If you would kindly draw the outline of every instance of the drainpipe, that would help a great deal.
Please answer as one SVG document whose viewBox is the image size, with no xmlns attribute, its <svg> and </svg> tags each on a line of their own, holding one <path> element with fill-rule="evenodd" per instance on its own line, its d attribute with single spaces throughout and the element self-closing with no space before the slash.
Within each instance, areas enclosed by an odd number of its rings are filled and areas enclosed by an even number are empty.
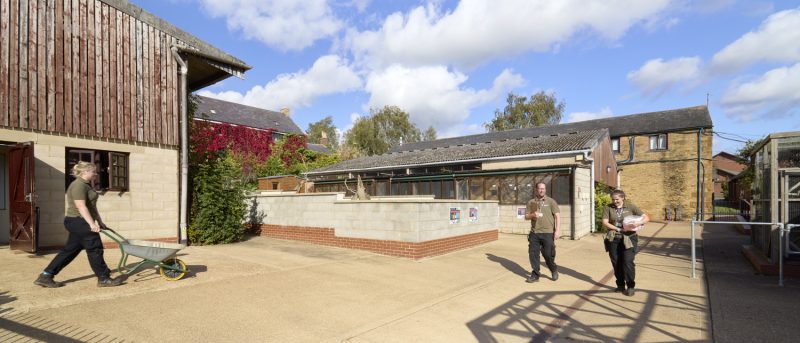
<svg viewBox="0 0 800 343">
<path fill-rule="evenodd" d="M 180 55 L 176 46 L 172 46 L 171 51 L 174 58 L 180 65 L 179 71 L 180 77 L 180 119 L 180 144 L 181 150 L 180 154 L 181 158 L 180 162 L 181 166 L 180 179 L 180 220 L 178 236 L 180 243 L 185 244 L 187 241 L 187 209 L 188 187 L 188 129 L 187 106 L 187 78 L 188 68 L 186 62 Z"/>
<path fill-rule="evenodd" d="M 594 213 L 595 199 L 595 160 L 589 156 L 589 151 L 583 151 L 584 159 L 590 161 L 591 161 L 591 172 L 590 170 L 591 175 L 590 180 L 590 210 L 591 208 L 590 215 L 590 232 L 593 233 L 596 231 Z"/>
<path fill-rule="evenodd" d="M 702 214 L 701 202 L 702 194 L 701 196 L 702 184 L 701 164 L 702 148 L 702 135 L 703 129 L 699 128 L 697 135 L 697 193 L 696 206 L 697 204 L 696 213 L 696 220 L 698 221 L 703 220 L 701 216 Z"/>
</svg>

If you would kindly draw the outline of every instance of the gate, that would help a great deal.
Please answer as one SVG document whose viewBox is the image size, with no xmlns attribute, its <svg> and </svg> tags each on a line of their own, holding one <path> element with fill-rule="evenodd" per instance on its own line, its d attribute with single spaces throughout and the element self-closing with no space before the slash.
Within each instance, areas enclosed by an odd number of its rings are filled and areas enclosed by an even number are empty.
<svg viewBox="0 0 800 343">
<path fill-rule="evenodd" d="M 750 204 L 749 204 L 743 200 L 733 201 L 725 199 L 715 199 L 712 194 L 712 210 L 711 221 L 736 221 L 742 219 L 745 221 L 750 221 Z"/>
</svg>

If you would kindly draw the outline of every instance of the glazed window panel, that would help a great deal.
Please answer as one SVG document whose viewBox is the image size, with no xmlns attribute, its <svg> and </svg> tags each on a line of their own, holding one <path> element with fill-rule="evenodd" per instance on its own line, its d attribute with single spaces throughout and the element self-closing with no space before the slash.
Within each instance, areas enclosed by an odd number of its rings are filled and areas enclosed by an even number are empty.
<svg viewBox="0 0 800 343">
<path fill-rule="evenodd" d="M 515 204 L 517 199 L 517 184 L 515 176 L 506 176 L 501 178 L 500 187 L 500 204 Z"/>
<path fill-rule="evenodd" d="M 652 135 L 648 138 L 650 138 L 650 150 L 667 150 L 667 135 L 665 134 L 660 134 L 656 135 Z"/>
<path fill-rule="evenodd" d="M 445 180 L 447 181 L 442 181 L 442 198 L 445 199 L 456 199 L 455 181 L 451 180 Z"/>
<path fill-rule="evenodd" d="M 559 175 L 554 178 L 552 184 L 552 190 L 548 193 L 550 193 L 552 198 L 556 200 L 557 203 L 566 205 L 571 203 L 570 198 L 570 180 L 569 176 L 565 175 Z"/>
<path fill-rule="evenodd" d="M 500 179 L 496 177 L 487 177 L 485 183 L 486 191 L 485 200 L 499 200 L 499 193 Z"/>
<path fill-rule="evenodd" d="M 118 191 L 127 191 L 129 183 L 129 154 L 121 152 L 94 150 L 75 148 L 66 148 L 65 179 L 65 190 L 75 178 L 71 173 L 72 168 L 80 162 L 86 162 L 94 164 L 97 169 L 97 178 L 91 182 L 93 188 L 97 190 Z"/>
<path fill-rule="evenodd" d="M 442 199 L 442 181 L 432 181 L 431 180 L 430 185 L 431 194 L 433 194 L 435 199 Z"/>
<path fill-rule="evenodd" d="M 484 200 L 484 178 L 480 177 L 475 177 L 470 179 L 469 180 L 469 185 L 470 193 L 469 200 Z"/>
<path fill-rule="evenodd" d="M 469 184 L 467 179 L 459 179 L 457 180 L 456 181 L 456 187 L 457 199 L 460 200 L 468 200 L 469 198 Z"/>
<path fill-rule="evenodd" d="M 531 175 L 518 176 L 518 204 L 527 204 L 528 201 L 533 198 L 534 182 L 534 177 Z"/>
</svg>

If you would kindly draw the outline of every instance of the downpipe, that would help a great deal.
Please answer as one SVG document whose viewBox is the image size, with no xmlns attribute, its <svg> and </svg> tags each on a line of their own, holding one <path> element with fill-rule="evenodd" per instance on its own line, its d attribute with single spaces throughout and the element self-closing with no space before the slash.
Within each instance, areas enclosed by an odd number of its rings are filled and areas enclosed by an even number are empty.
<svg viewBox="0 0 800 343">
<path fill-rule="evenodd" d="M 179 228 L 178 237 L 180 243 L 186 244 L 187 240 L 187 217 L 188 189 L 188 128 L 187 107 L 187 77 L 188 69 L 186 61 L 180 55 L 178 46 L 172 46 L 170 50 L 173 56 L 180 66 L 179 70 L 180 78 L 180 84 L 179 88 L 180 96 L 180 148 L 181 146 L 180 159 L 180 199 Z"/>
</svg>

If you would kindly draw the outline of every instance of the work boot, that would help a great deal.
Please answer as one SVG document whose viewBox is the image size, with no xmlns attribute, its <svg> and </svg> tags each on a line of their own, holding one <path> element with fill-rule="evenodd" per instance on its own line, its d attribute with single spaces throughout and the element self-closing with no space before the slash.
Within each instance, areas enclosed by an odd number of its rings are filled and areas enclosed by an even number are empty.
<svg viewBox="0 0 800 343">
<path fill-rule="evenodd" d="M 34 282 L 34 284 L 42 287 L 49 288 L 56 288 L 64 286 L 64 284 L 63 283 L 54 281 L 54 276 L 52 275 L 41 273 Z"/>
<path fill-rule="evenodd" d="M 554 281 L 558 280 L 559 277 L 559 273 L 556 271 L 552 271 L 551 277 L 552 281 Z"/>
<path fill-rule="evenodd" d="M 634 296 L 635 292 L 635 289 L 633 288 L 628 288 L 623 294 L 630 297 L 630 296 Z"/>
<path fill-rule="evenodd" d="M 530 275 L 526 280 L 527 283 L 531 283 L 538 282 L 539 280 L 539 276 L 532 272 L 531 273 Z"/>
<path fill-rule="evenodd" d="M 99 279 L 97 283 L 98 288 L 99 287 L 113 287 L 121 285 L 123 281 L 121 277 L 114 278 L 110 278 L 106 277 L 108 278 Z"/>
</svg>

